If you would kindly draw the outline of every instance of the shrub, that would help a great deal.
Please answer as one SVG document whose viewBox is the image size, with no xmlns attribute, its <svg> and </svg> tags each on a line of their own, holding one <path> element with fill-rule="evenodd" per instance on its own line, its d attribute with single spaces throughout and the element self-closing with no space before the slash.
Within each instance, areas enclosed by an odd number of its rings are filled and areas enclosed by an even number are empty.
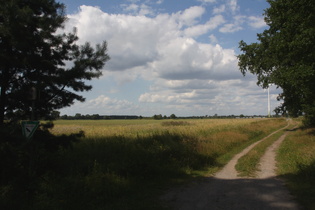
<svg viewBox="0 0 315 210">
<path fill-rule="evenodd" d="M 63 136 L 56 137 L 50 133 L 48 129 L 52 127 L 52 124 L 45 124 L 40 126 L 31 139 L 26 139 L 22 136 L 21 127 L 19 124 L 6 124 L 0 131 L 1 138 L 0 145 L 0 154 L 1 180 L 0 184 L 1 196 L 0 205 L 1 209 L 32 209 L 33 200 L 43 175 L 54 168 L 56 163 L 55 161 L 57 153 L 60 148 L 66 149 L 71 148 L 73 142 L 78 141 L 78 135 L 82 135 L 82 133 L 77 135 Z"/>
</svg>

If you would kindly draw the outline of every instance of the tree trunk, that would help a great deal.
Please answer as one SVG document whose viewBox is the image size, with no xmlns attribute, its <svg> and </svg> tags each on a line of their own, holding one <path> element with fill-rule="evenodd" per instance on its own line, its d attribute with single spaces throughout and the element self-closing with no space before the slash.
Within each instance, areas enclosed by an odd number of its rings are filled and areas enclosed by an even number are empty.
<svg viewBox="0 0 315 210">
<path fill-rule="evenodd" d="M 4 86 L 4 85 L 0 87 L 1 88 L 0 99 L 0 128 L 3 127 L 4 123 L 4 118 L 5 106 L 6 94 L 5 96 L 6 88 Z"/>
</svg>

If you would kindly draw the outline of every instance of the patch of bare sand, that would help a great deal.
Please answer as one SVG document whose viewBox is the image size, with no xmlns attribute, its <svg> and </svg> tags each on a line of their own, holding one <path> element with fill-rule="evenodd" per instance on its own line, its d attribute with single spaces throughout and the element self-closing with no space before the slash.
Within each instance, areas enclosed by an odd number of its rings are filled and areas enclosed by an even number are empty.
<svg viewBox="0 0 315 210">
<path fill-rule="evenodd" d="M 276 163 L 275 158 L 277 149 L 284 139 L 287 133 L 284 134 L 268 148 L 260 162 L 260 169 L 257 178 L 242 178 L 238 177 L 235 166 L 239 158 L 244 155 L 260 142 L 282 129 L 276 131 L 265 138 L 251 145 L 238 154 L 234 156 L 232 160 L 220 171 L 212 177 L 206 178 L 202 181 L 196 182 L 180 188 L 170 190 L 161 198 L 165 206 L 175 209 L 186 210 L 224 209 L 236 210 L 243 209 L 253 209 L 257 210 L 268 209 L 286 209 L 295 210 L 300 209 L 296 202 L 285 187 L 283 181 L 277 178 L 275 173 Z"/>
</svg>

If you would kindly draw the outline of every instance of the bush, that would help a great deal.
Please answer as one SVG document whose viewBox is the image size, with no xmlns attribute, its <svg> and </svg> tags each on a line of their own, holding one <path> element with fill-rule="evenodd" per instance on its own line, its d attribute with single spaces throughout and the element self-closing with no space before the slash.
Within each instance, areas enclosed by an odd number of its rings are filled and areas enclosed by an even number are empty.
<svg viewBox="0 0 315 210">
<path fill-rule="evenodd" d="M 52 124 L 42 124 L 31 139 L 25 139 L 22 135 L 22 130 L 20 124 L 5 124 L 3 128 L 0 129 L 0 134 L 1 138 L 0 143 L 0 165 L 2 173 L 1 174 L 0 190 L 1 194 L 0 207 L 2 209 L 32 209 L 33 201 L 42 178 L 44 174 L 53 169 L 56 163 L 55 161 L 59 148 L 67 149 L 71 148 L 73 142 L 78 141 L 78 135 L 63 136 L 57 137 L 51 134 L 48 129 L 54 125 Z"/>
</svg>

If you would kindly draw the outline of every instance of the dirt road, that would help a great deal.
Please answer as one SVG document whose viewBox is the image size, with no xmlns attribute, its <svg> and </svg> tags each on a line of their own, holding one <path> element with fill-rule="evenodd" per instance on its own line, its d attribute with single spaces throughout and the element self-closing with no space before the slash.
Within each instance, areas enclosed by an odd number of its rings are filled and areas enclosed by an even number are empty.
<svg viewBox="0 0 315 210">
<path fill-rule="evenodd" d="M 251 145 L 238 154 L 220 171 L 213 177 L 205 178 L 205 180 L 190 184 L 187 186 L 180 188 L 171 190 L 161 198 L 166 206 L 174 209 L 187 210 L 226 209 L 233 210 L 248 209 L 253 210 L 288 209 L 293 210 L 300 209 L 296 202 L 285 187 L 283 181 L 277 178 L 275 173 L 276 163 L 275 158 L 277 149 L 284 139 L 288 132 L 286 132 L 268 148 L 265 154 L 261 159 L 260 164 L 260 169 L 257 178 L 242 178 L 238 177 L 235 168 L 238 159 L 244 155 L 257 144 L 267 138 L 267 137 Z"/>
</svg>

